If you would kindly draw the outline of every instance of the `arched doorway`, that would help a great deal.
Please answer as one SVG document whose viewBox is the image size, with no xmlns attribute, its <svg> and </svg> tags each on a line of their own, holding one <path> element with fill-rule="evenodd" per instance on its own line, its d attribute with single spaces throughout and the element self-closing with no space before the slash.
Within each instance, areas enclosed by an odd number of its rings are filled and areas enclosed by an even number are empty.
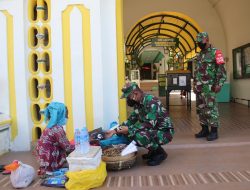
<svg viewBox="0 0 250 190">
<path fill-rule="evenodd" d="M 127 64 L 127 75 L 130 69 L 140 69 L 142 78 L 144 75 L 144 79 L 150 79 L 149 74 L 147 74 L 151 72 L 151 79 L 155 79 L 155 72 L 164 74 L 166 70 L 183 69 L 188 69 L 188 60 L 194 57 L 197 51 L 195 40 L 197 33 L 201 30 L 197 23 L 191 18 L 183 14 L 175 12 L 161 12 L 148 15 L 143 18 L 137 22 L 127 35 L 125 44 L 126 48 Z"/>
</svg>

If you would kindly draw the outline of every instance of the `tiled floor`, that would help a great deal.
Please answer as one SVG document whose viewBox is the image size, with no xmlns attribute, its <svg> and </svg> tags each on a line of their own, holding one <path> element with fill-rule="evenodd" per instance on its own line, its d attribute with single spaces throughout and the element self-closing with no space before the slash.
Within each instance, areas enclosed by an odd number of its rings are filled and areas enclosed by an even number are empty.
<svg viewBox="0 0 250 190">
<path fill-rule="evenodd" d="M 185 100 L 181 100 L 179 96 L 177 95 L 171 97 L 172 106 L 170 106 L 170 114 L 175 126 L 176 132 L 173 142 L 163 147 L 168 152 L 168 158 L 161 165 L 153 167 L 146 166 L 140 155 L 146 152 L 145 150 L 139 149 L 136 165 L 133 168 L 116 172 L 109 171 L 105 182 L 102 187 L 96 189 L 117 189 L 121 190 L 130 189 L 148 189 L 189 190 L 205 190 L 216 189 L 220 190 L 224 189 L 231 190 L 246 190 L 250 189 L 250 166 L 249 162 L 250 158 L 250 109 L 246 106 L 233 103 L 221 103 L 219 106 L 221 117 L 221 127 L 219 131 L 219 139 L 213 142 L 209 142 L 204 139 L 195 139 L 193 134 L 200 130 L 195 111 L 194 103 L 192 101 L 192 108 L 189 112 L 185 106 Z M 19 152 L 6 154 L 0 157 L 0 164 L 4 164 L 10 162 L 14 159 L 20 160 L 37 168 L 37 164 L 33 155 L 29 152 Z M 0 174 L 0 188 L 5 190 L 12 189 L 8 176 L 4 176 Z M 41 180 L 37 178 L 28 189 L 48 189 L 50 188 L 40 186 Z"/>
</svg>

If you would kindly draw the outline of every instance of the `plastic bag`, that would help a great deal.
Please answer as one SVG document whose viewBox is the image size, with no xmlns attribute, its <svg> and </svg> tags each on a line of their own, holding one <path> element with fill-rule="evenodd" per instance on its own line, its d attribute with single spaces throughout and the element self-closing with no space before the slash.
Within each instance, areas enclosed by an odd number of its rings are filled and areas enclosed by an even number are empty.
<svg viewBox="0 0 250 190">
<path fill-rule="evenodd" d="M 76 172 L 67 172 L 66 175 L 69 179 L 67 183 L 65 185 L 66 189 L 73 190 L 80 190 L 78 189 L 85 190 L 89 190 L 87 189 L 98 187 L 102 185 L 105 180 L 106 176 L 107 176 L 106 165 L 104 162 L 101 162 L 101 163 L 98 168 L 97 168 L 93 170 L 84 170 Z"/>
<path fill-rule="evenodd" d="M 23 163 L 19 161 L 14 161 L 13 163 L 5 167 L 7 168 L 11 168 L 11 172 L 10 179 L 13 187 L 16 188 L 24 188 L 29 186 L 30 184 L 34 179 L 35 175 L 35 171 L 33 167 L 29 165 Z"/>
<path fill-rule="evenodd" d="M 113 135 L 113 136 L 107 139 L 103 140 L 100 141 L 100 145 L 102 148 L 113 145 L 124 144 L 129 144 L 130 142 L 126 136 L 122 135 Z"/>
</svg>

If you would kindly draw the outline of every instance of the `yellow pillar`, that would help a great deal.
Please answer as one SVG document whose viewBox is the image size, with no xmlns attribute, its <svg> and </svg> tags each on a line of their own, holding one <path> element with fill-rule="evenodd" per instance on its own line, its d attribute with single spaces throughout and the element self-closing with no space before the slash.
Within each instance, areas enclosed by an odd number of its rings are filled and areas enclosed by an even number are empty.
<svg viewBox="0 0 250 190">
<path fill-rule="evenodd" d="M 125 70 L 124 55 L 124 51 L 123 46 L 124 48 L 123 33 L 123 1 L 121 0 L 116 0 L 116 27 L 117 35 L 116 33 L 117 39 L 117 63 L 118 73 L 117 71 L 118 77 L 118 97 L 120 97 L 122 93 L 121 94 L 121 90 L 125 83 Z M 119 99 L 119 121 L 121 122 L 126 120 L 127 118 L 126 104 L 125 100 L 121 99 Z"/>
</svg>

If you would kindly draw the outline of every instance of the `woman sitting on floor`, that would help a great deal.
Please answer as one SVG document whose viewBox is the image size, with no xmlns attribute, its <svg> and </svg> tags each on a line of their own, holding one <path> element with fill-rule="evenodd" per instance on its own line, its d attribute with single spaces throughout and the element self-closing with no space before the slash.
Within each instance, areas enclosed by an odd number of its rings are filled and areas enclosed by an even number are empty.
<svg viewBox="0 0 250 190">
<path fill-rule="evenodd" d="M 53 171 L 57 169 L 62 168 L 66 161 L 66 156 L 75 149 L 73 144 L 72 146 L 66 136 L 66 134 L 63 128 L 67 121 L 68 115 L 68 111 L 66 107 L 63 103 L 56 102 L 52 102 L 47 107 L 44 112 L 45 117 L 45 121 L 49 120 L 49 121 L 40 138 L 38 141 L 36 149 L 38 158 L 40 164 L 40 168 L 38 171 L 38 175 L 44 175 L 48 171 Z"/>
</svg>

